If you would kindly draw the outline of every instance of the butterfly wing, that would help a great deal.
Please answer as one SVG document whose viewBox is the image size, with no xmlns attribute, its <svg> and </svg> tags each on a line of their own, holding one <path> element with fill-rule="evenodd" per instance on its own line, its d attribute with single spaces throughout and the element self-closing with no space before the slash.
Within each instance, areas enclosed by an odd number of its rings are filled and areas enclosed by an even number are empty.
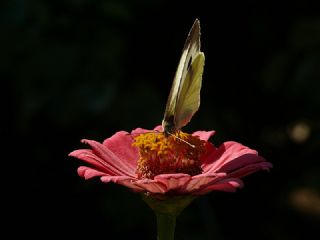
<svg viewBox="0 0 320 240">
<path fill-rule="evenodd" d="M 198 110 L 200 102 L 200 92 L 202 75 L 204 63 L 204 56 L 202 52 L 200 52 L 200 23 L 198 19 L 196 19 L 189 33 L 183 49 L 182 55 L 180 59 L 173 83 L 171 89 L 167 102 L 163 121 L 162 123 L 165 133 L 172 133 L 184 126 L 190 121 L 194 113 Z"/>
<path fill-rule="evenodd" d="M 202 77 L 204 66 L 204 62 L 205 58 L 203 53 L 199 52 L 194 59 L 188 69 L 183 83 L 180 87 L 175 110 L 174 118 L 175 128 L 179 129 L 186 125 L 191 119 L 195 112 L 199 109 L 200 103 L 200 93 L 202 81 Z"/>
</svg>

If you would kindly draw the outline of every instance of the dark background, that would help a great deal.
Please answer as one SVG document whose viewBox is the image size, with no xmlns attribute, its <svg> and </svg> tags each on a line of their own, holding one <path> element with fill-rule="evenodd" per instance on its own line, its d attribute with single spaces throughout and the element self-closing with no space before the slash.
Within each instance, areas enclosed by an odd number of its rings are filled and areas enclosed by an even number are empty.
<svg viewBox="0 0 320 240">
<path fill-rule="evenodd" d="M 239 239 L 280 240 L 314 239 L 319 237 L 320 215 L 320 132 L 319 115 L 320 97 L 320 16 L 315 6 L 300 0 L 284 5 L 267 1 L 256 4 L 249 1 L 217 3 L 208 1 L 181 2 L 165 1 L 68 0 L 60 1 L 13 0 L 0 2 L 0 61 L 1 97 L 2 173 L 4 180 L 3 196 L 6 215 L 2 215 L 9 226 L 11 237 L 16 234 L 37 239 L 59 238 L 80 239 L 155 239 L 156 231 L 154 215 L 139 196 L 120 186 L 102 184 L 97 180 L 85 181 L 77 176 L 76 169 L 81 163 L 66 156 L 71 150 L 85 147 L 79 140 L 85 138 L 101 141 L 119 130 L 130 130 L 138 127 L 151 128 L 161 122 L 165 104 L 185 39 L 195 17 L 200 18 L 202 30 L 202 49 L 207 57 L 201 95 L 201 107 L 184 131 L 190 132 L 201 129 L 218 131 L 211 141 L 217 145 L 227 140 L 235 140 L 255 149 L 275 166 L 270 172 L 259 172 L 245 178 L 245 187 L 236 193 L 213 192 L 194 201 L 177 219 L 176 239 L 207 239 L 224 240 Z"/>
</svg>

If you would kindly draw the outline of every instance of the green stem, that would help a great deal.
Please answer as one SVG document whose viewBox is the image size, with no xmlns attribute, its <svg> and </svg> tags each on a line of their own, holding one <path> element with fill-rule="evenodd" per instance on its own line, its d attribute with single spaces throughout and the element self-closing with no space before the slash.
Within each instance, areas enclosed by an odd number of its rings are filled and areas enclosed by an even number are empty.
<svg viewBox="0 0 320 240">
<path fill-rule="evenodd" d="M 196 196 L 188 195 L 179 196 L 171 197 L 160 195 L 154 195 L 142 194 L 143 199 L 155 213 L 157 218 L 157 227 L 158 235 L 157 240 L 174 240 L 174 234 L 176 222 L 176 218 L 182 211 L 186 207 L 196 198 Z"/>
<path fill-rule="evenodd" d="M 157 240 L 174 240 L 174 236 L 176 221 L 176 216 L 171 215 L 167 214 L 160 213 L 156 213 L 157 221 L 157 229 L 158 233 Z"/>
</svg>

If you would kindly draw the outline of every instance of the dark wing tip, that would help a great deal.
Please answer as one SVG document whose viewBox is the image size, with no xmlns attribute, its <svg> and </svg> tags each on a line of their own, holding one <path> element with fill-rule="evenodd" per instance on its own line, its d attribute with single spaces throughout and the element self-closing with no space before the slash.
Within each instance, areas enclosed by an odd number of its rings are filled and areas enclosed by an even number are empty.
<svg viewBox="0 0 320 240">
<path fill-rule="evenodd" d="M 200 50 L 200 22 L 198 18 L 196 18 L 189 32 L 187 39 L 185 43 L 184 48 L 185 49 L 189 46 L 190 42 L 196 42 L 197 44 L 197 49 Z"/>
<path fill-rule="evenodd" d="M 200 35 L 200 22 L 198 18 L 196 18 L 189 33 L 189 35 L 192 35 L 192 33 L 198 33 L 196 34 Z"/>
<path fill-rule="evenodd" d="M 196 25 L 197 25 L 197 26 L 200 30 L 200 21 L 197 17 L 195 20 L 192 28 Z"/>
</svg>

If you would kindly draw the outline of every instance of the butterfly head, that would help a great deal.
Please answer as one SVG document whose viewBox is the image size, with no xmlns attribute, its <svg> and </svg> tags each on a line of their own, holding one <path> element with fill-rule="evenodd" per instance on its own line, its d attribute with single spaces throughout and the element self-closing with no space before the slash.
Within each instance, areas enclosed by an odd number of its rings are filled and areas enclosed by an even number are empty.
<svg viewBox="0 0 320 240">
<path fill-rule="evenodd" d="M 176 127 L 175 123 L 174 125 L 174 117 L 172 116 L 167 119 L 164 119 L 162 122 L 163 132 L 166 138 L 167 137 L 170 135 L 174 134 L 179 130 Z"/>
</svg>

